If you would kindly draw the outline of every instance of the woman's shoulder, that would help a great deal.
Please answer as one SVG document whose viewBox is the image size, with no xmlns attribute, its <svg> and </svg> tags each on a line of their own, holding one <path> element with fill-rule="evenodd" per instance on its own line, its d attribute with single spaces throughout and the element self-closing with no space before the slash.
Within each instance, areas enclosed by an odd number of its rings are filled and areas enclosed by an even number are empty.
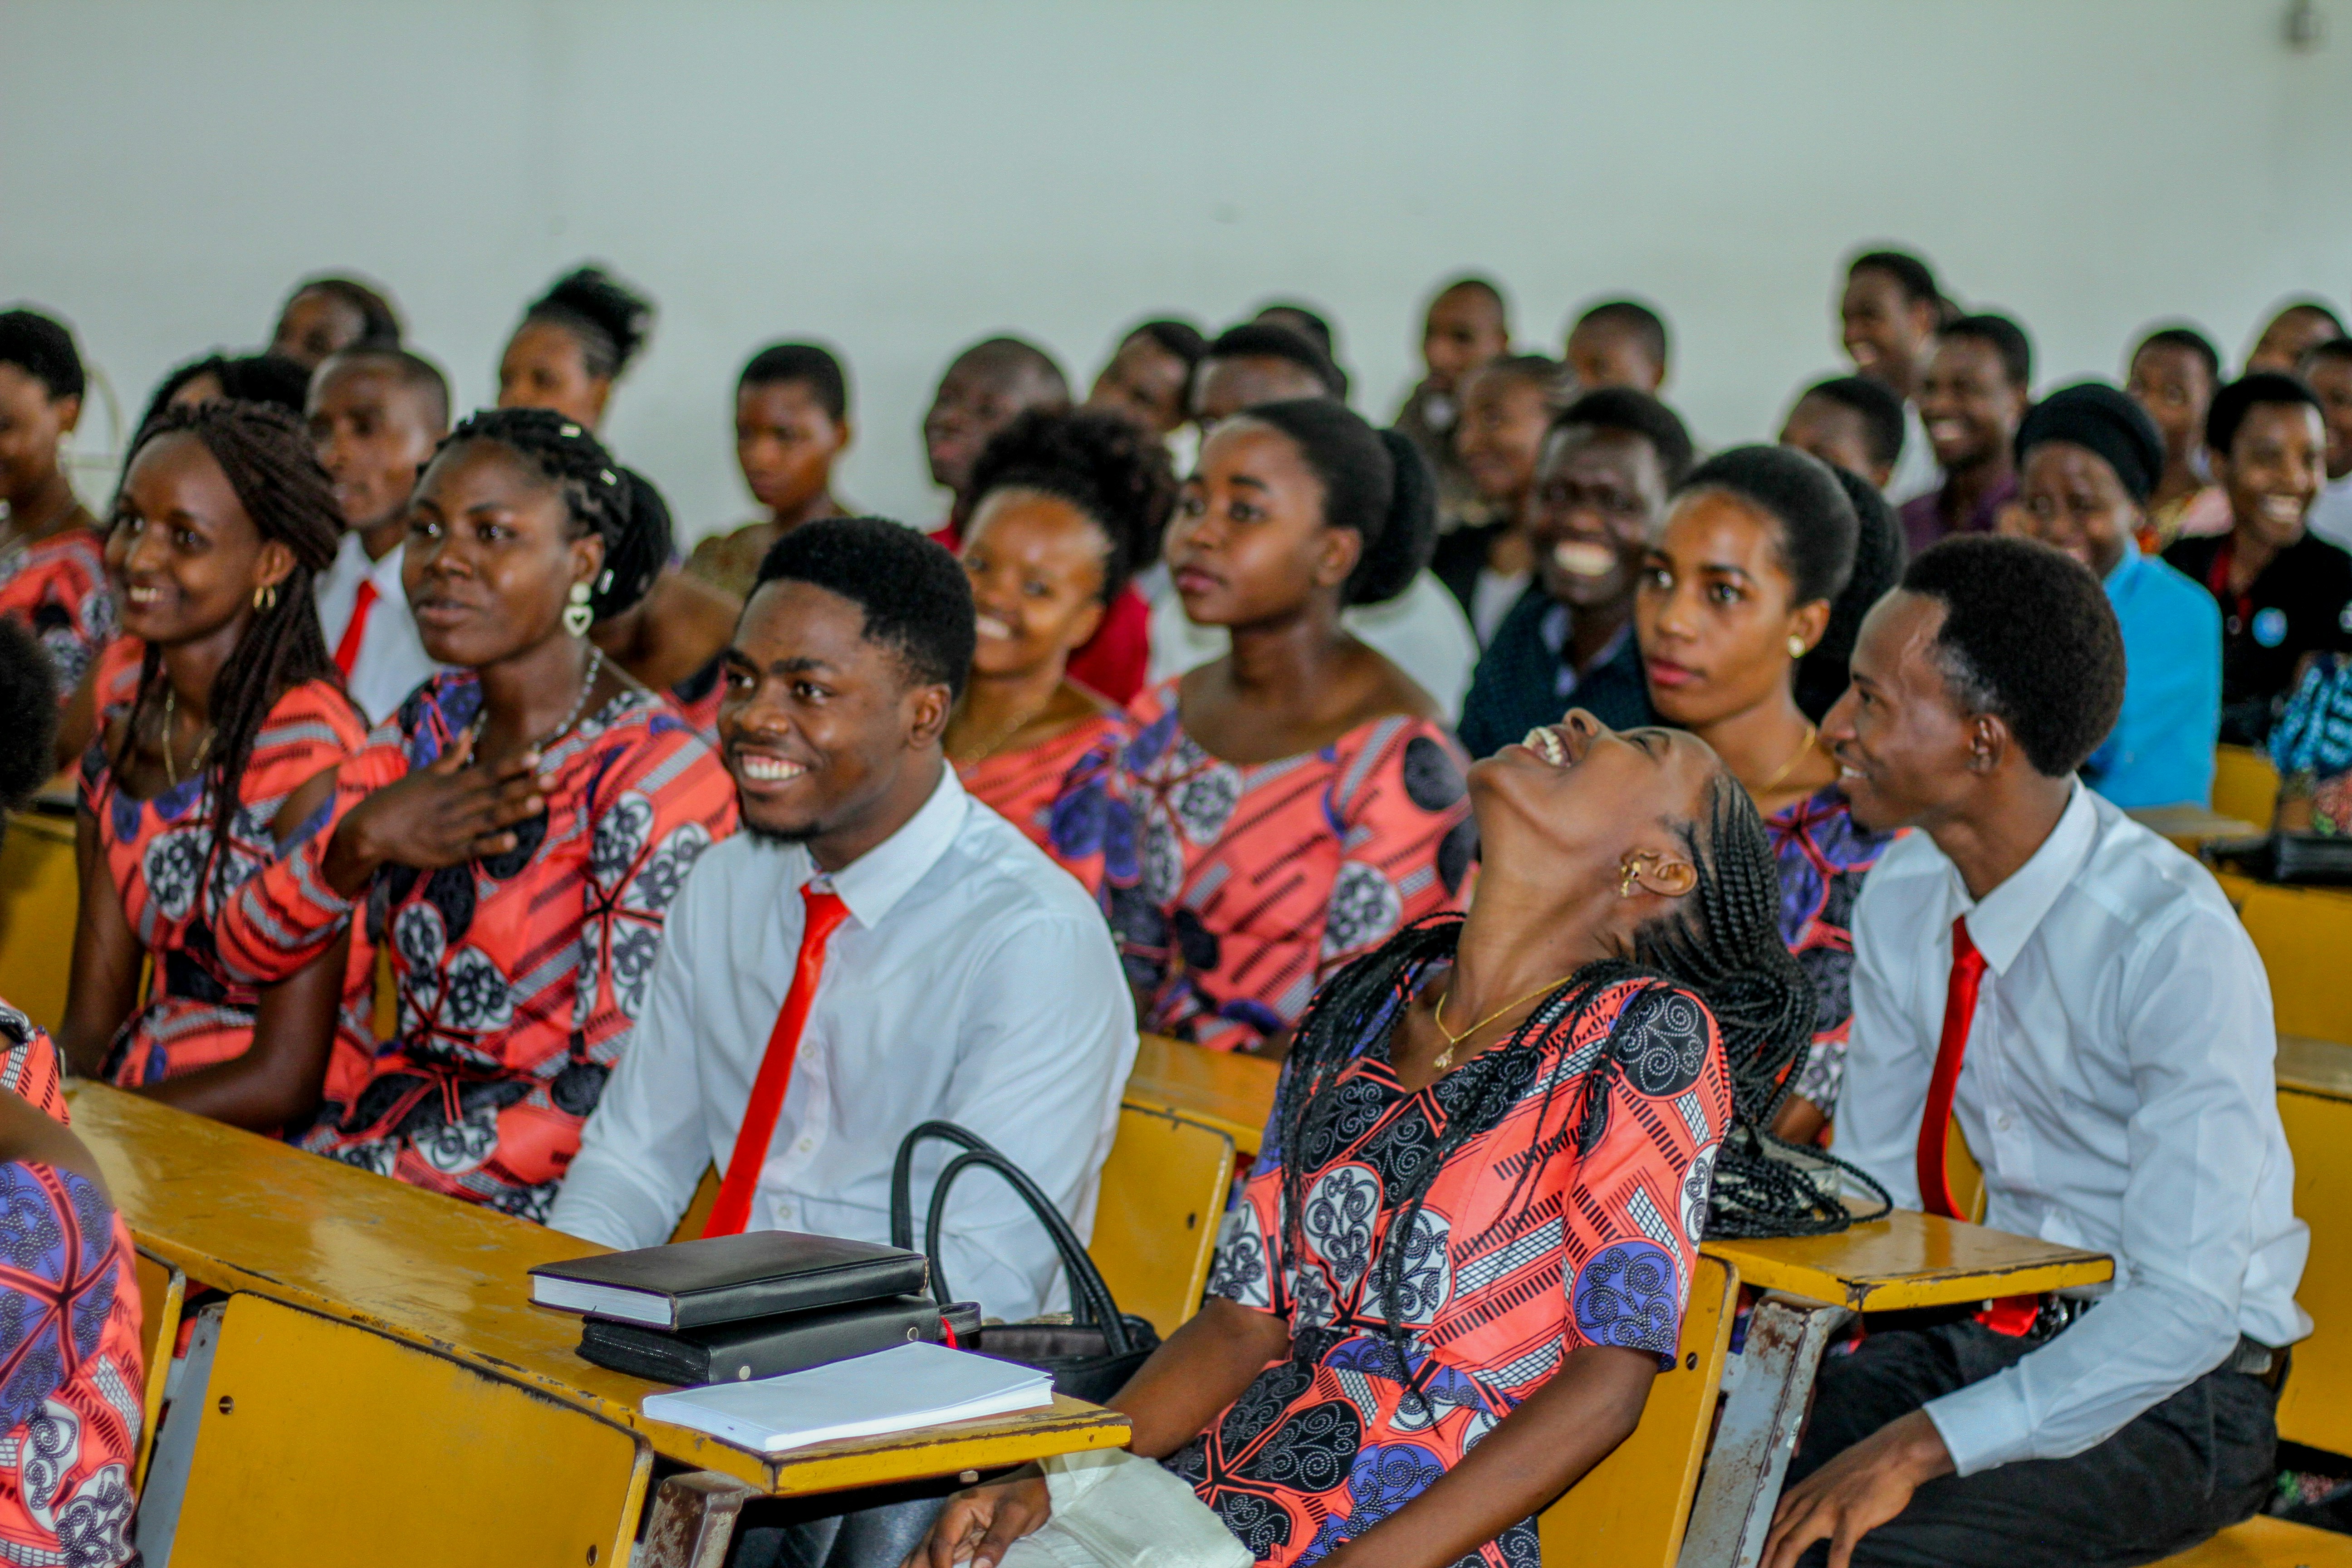
<svg viewBox="0 0 2352 1568">
<path fill-rule="evenodd" d="M 289 687 L 272 705 L 257 743 L 257 751 L 267 745 L 281 745 L 305 739 L 329 741 L 346 751 L 357 750 L 365 742 L 370 725 L 340 681 L 317 677 Z"/>
<path fill-rule="evenodd" d="M 1842 867 L 1871 864 L 1894 841 L 1896 832 L 1869 830 L 1853 817 L 1849 801 L 1834 782 L 1782 809 L 1769 819 L 1768 826 L 1780 836 L 1802 839 L 1833 864 Z"/>
<path fill-rule="evenodd" d="M 689 790 L 722 783 L 731 797 L 732 784 L 714 747 L 670 702 L 632 683 L 582 724 L 583 750 L 598 759 L 601 773 L 614 773 L 628 787 Z"/>
</svg>

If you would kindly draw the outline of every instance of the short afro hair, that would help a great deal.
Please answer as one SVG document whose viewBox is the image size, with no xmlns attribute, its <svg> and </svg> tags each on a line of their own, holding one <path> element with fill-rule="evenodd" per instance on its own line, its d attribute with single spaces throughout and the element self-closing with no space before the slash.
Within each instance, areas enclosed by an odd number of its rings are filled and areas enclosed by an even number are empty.
<svg viewBox="0 0 2352 1568">
<path fill-rule="evenodd" d="M 1164 352 L 1182 362 L 1189 372 L 1207 353 L 1208 341 L 1196 325 L 1180 319 L 1161 318 L 1142 321 L 1123 333 L 1119 340 L 1121 345 L 1139 336 L 1146 338 Z"/>
<path fill-rule="evenodd" d="M 1880 249 L 1859 253 L 1849 261 L 1845 271 L 1849 279 L 1857 272 L 1873 269 L 1893 279 L 1908 304 L 1929 303 L 1940 310 L 1947 301 L 1930 265 L 1914 254 L 1894 249 Z"/>
<path fill-rule="evenodd" d="M 1349 382 L 1328 355 L 1309 337 L 1286 326 L 1264 322 L 1249 322 L 1230 328 L 1211 342 L 1200 363 L 1219 360 L 1251 358 L 1268 358 L 1285 361 L 1308 371 L 1325 388 L 1330 398 L 1345 400 Z"/>
<path fill-rule="evenodd" d="M 970 510 L 974 516 L 989 493 L 1004 488 L 1034 490 L 1068 502 L 1094 521 L 1108 542 L 1100 597 L 1107 604 L 1124 587 L 1135 571 L 1156 557 L 1159 541 L 1175 500 L 1176 482 L 1166 446 L 1123 416 L 1105 411 L 1031 409 L 1024 412 L 988 443 L 973 465 L 968 493 Z"/>
<path fill-rule="evenodd" d="M 1832 466 L 1794 448 L 1759 444 L 1729 448 L 1696 467 L 1675 489 L 1676 497 L 1706 490 L 1722 491 L 1761 511 L 1778 526 L 1774 552 L 1791 581 L 1793 604 L 1833 600 L 1848 581 L 1853 566 L 1859 524 L 1853 507 Z"/>
<path fill-rule="evenodd" d="M 0 363 L 13 364 L 46 386 L 50 400 L 82 396 L 86 387 L 84 370 L 68 328 L 54 318 L 24 307 L 0 312 Z"/>
<path fill-rule="evenodd" d="M 1960 316 L 1941 329 L 1941 337 L 1977 342 L 1991 348 L 2000 360 L 2007 381 L 2018 390 L 2030 391 L 2032 383 L 2032 353 L 2030 341 L 2023 330 L 2010 318 L 1991 312 Z"/>
<path fill-rule="evenodd" d="M 2222 387 L 2214 395 L 2206 412 L 2205 442 L 2208 447 L 2226 458 L 2249 412 L 2258 405 L 2303 405 L 2325 412 L 2316 394 L 2300 378 L 2277 372 L 2253 372 Z"/>
<path fill-rule="evenodd" d="M 2207 335 L 2189 325 L 2177 324 L 2148 331 L 2134 348 L 2132 359 L 2135 363 L 2141 354 L 2152 348 L 2170 348 L 2189 353 L 2203 364 L 2210 381 L 2219 384 L 2222 368 L 2219 352 Z"/>
<path fill-rule="evenodd" d="M 1829 620 L 1820 641 L 1800 661 L 1795 679 L 1794 700 L 1810 719 L 1819 723 L 1850 684 L 1851 658 L 1863 621 L 1878 600 L 1898 584 L 1907 562 L 1907 543 L 1896 512 L 1880 490 L 1864 479 L 1841 468 L 1831 468 L 1855 513 L 1857 527 L 1852 570 L 1844 586 L 1832 600 Z"/>
<path fill-rule="evenodd" d="M 1343 588 L 1344 604 L 1382 604 L 1402 594 L 1429 562 L 1436 538 L 1436 494 L 1434 476 L 1412 442 L 1397 431 L 1377 429 L 1341 403 L 1327 398 L 1303 398 L 1255 405 L 1239 416 L 1270 425 L 1292 441 L 1323 486 L 1323 522 L 1358 532 L 1363 542 L 1359 561 Z"/>
<path fill-rule="evenodd" d="M 374 368 L 388 372 L 400 385 L 425 400 L 431 424 L 437 432 L 446 432 L 451 417 L 451 400 L 446 374 L 428 359 L 394 344 L 364 342 L 330 354 L 311 374 L 310 387 L 314 393 L 330 373 L 330 368 Z"/>
<path fill-rule="evenodd" d="M 1597 304 L 1580 313 L 1570 332 L 1589 326 L 1629 334 L 1654 363 L 1663 370 L 1668 364 L 1669 335 L 1665 321 L 1655 310 L 1633 299 L 1616 299 Z"/>
<path fill-rule="evenodd" d="M 279 407 L 299 417 L 305 416 L 310 371 L 298 362 L 274 354 L 231 356 L 215 353 L 174 368 L 158 385 L 140 422 L 141 430 L 152 424 L 164 412 L 173 395 L 191 382 L 207 374 L 221 384 L 224 396 L 229 400 L 267 404 Z"/>
<path fill-rule="evenodd" d="M 791 384 L 804 385 L 835 426 L 845 422 L 850 406 L 847 376 L 837 356 L 819 344 L 802 342 L 778 342 L 761 349 L 746 363 L 739 376 L 738 392 L 748 387 Z"/>
<path fill-rule="evenodd" d="M 1798 401 L 1815 397 L 1843 406 L 1855 414 L 1863 423 L 1866 447 L 1872 461 L 1891 468 L 1898 461 L 1906 433 L 1906 417 L 1902 400 L 1879 382 L 1857 374 L 1828 378 L 1806 388 Z"/>
<path fill-rule="evenodd" d="M 2037 773 L 2056 779 L 2074 773 L 2112 731 L 2122 706 L 2126 664 L 2119 625 L 2105 589 L 2088 567 L 2054 548 L 2019 536 L 1970 534 L 1949 537 L 1914 558 L 1902 579 L 1905 590 L 1938 600 L 1946 613 L 1935 644 L 1952 698 L 1967 712 L 1994 714 L 2006 723 Z"/>
<path fill-rule="evenodd" d="M 2313 370 L 2323 363 L 2352 363 L 2352 336 L 2341 336 L 2321 342 L 2306 351 L 2298 365 L 2299 374 L 2306 380 Z"/>
<path fill-rule="evenodd" d="M 1609 387 L 1584 393 L 1555 416 L 1546 437 L 1547 442 L 1562 430 L 1581 427 L 1631 434 L 1643 438 L 1654 450 L 1669 490 L 1680 485 L 1692 468 L 1696 449 L 1683 420 L 1669 407 L 1652 395 L 1633 388 Z"/>
<path fill-rule="evenodd" d="M 54 772 L 53 744 L 58 720 L 58 696 L 55 670 L 48 657 L 26 627 L 13 618 L 0 618 L 0 734 L 16 737 L 0 749 L 0 812 L 19 809 Z"/>
<path fill-rule="evenodd" d="M 322 275 L 305 279 L 289 294 L 279 314 L 301 294 L 315 291 L 328 295 L 355 311 L 362 318 L 362 331 L 354 345 L 398 347 L 403 342 L 404 326 L 396 308 L 383 290 L 347 276 Z"/>
<path fill-rule="evenodd" d="M 948 685 L 951 697 L 961 697 L 967 681 L 976 641 L 976 614 L 969 583 L 960 562 L 943 547 L 912 528 L 878 517 L 822 519 L 803 523 L 779 539 L 761 563 L 753 590 L 775 582 L 804 582 L 848 600 L 864 611 L 863 637 L 893 651 L 914 683 Z"/>
<path fill-rule="evenodd" d="M 1274 300 L 1260 306 L 1251 318 L 1255 322 L 1286 327 L 1309 339 L 1328 357 L 1336 361 L 1338 352 L 1335 330 L 1326 316 L 1317 310 L 1293 300 Z"/>
</svg>

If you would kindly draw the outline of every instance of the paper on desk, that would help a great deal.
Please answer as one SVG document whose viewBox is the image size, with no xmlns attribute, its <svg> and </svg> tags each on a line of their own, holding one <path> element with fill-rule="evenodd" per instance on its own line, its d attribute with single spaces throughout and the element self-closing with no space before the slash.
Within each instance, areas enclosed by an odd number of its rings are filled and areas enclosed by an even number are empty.
<svg viewBox="0 0 2352 1568">
<path fill-rule="evenodd" d="M 928 1342 L 912 1342 L 844 1361 L 778 1376 L 647 1395 L 641 1404 L 646 1417 L 701 1430 L 744 1447 L 774 1452 L 831 1440 L 888 1434 L 1051 1405 L 1051 1378 L 1045 1373 Z"/>
</svg>

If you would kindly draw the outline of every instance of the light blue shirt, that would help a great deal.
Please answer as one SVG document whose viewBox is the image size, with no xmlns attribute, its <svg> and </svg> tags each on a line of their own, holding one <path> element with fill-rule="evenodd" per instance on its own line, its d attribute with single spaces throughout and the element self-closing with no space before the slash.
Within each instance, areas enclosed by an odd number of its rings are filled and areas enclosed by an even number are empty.
<svg viewBox="0 0 2352 1568">
<path fill-rule="evenodd" d="M 2141 555 L 2135 544 L 2104 584 L 2121 628 L 2126 660 L 2126 682 L 2121 712 L 2114 730 L 2082 769 L 2083 776 L 2100 795 L 2123 809 L 2210 802 L 2221 688 L 2221 627 L 2217 604 L 2203 587 L 2159 559 Z"/>
</svg>

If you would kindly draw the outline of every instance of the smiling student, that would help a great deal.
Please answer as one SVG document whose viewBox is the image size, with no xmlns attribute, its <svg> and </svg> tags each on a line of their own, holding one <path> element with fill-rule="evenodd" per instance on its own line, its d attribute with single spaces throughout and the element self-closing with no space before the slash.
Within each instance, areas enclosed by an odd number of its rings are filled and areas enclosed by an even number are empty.
<svg viewBox="0 0 2352 1568">
<path fill-rule="evenodd" d="M 53 662 L 63 703 L 115 631 L 116 607 L 103 565 L 103 539 L 95 519 L 81 502 L 61 459 L 66 441 L 79 422 L 85 388 L 84 368 L 68 327 L 39 312 L 21 309 L 0 312 L 0 501 L 7 520 L 0 525 L 0 613 L 31 631 Z"/>
<path fill-rule="evenodd" d="M 1992 531 L 2001 509 L 2014 500 L 2018 489 L 2011 444 L 2030 402 L 2032 352 L 2024 331 L 2005 317 L 1985 314 L 1961 317 L 1942 329 L 1921 382 L 1916 405 L 1944 479 L 1939 488 L 1903 503 L 1900 510 L 1909 546 L 1914 554 L 1949 534 Z"/>
</svg>

